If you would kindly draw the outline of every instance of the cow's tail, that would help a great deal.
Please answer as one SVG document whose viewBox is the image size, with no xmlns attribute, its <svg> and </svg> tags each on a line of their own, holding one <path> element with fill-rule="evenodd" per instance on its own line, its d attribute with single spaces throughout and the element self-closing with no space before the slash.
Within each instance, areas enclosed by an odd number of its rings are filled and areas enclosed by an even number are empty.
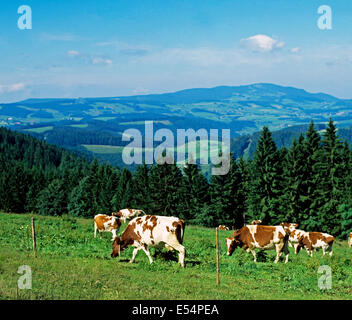
<svg viewBox="0 0 352 320">
<path fill-rule="evenodd" d="M 181 245 L 183 242 L 184 232 L 185 228 L 185 224 L 184 220 L 182 220 L 180 219 L 176 227 L 176 231 L 175 231 L 177 239 Z"/>
</svg>

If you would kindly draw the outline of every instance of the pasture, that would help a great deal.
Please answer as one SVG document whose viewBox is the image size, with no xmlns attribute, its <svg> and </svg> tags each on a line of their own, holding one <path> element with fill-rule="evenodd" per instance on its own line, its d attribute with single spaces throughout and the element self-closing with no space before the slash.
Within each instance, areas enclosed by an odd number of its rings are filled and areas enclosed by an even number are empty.
<svg viewBox="0 0 352 320">
<path fill-rule="evenodd" d="M 112 245 L 110 233 L 106 232 L 94 239 L 93 219 L 74 218 L 66 216 L 60 217 L 47 217 L 34 215 L 36 224 L 37 242 L 37 258 L 33 258 L 31 230 L 31 214 L 12 214 L 0 213 L 0 299 L 112 299 L 116 300 L 131 299 L 164 299 L 168 300 L 185 299 L 313 299 L 352 299 L 352 249 L 347 248 L 347 240 L 335 242 L 333 257 L 323 257 L 321 252 L 316 252 L 312 259 L 303 251 L 296 257 L 291 247 L 289 262 L 286 266 L 282 259 L 277 264 L 273 264 L 275 251 L 258 252 L 258 263 L 253 263 L 253 256 L 241 250 L 236 250 L 231 257 L 226 256 L 225 238 L 232 235 L 232 231 L 219 231 L 220 253 L 220 286 L 216 287 L 216 268 L 215 229 L 186 225 L 184 240 L 186 251 L 186 268 L 182 269 L 177 263 L 177 255 L 166 250 L 159 251 L 151 249 L 154 262 L 151 266 L 146 256 L 142 251 L 138 253 L 134 264 L 128 264 L 133 249 L 131 247 L 122 253 L 120 258 L 114 259 L 110 257 Z M 32 290 L 18 290 L 17 283 L 20 276 L 17 272 L 20 265 L 29 265 L 32 271 Z M 329 265 L 332 271 L 332 290 L 321 290 L 318 286 L 318 268 L 322 265 Z M 122 225 L 120 232 L 124 230 L 126 225 Z"/>
</svg>

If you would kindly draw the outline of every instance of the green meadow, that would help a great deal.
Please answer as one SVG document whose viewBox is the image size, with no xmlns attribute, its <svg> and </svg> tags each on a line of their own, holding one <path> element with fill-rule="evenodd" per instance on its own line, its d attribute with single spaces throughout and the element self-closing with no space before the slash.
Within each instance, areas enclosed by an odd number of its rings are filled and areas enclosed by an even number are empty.
<svg viewBox="0 0 352 320">
<path fill-rule="evenodd" d="M 225 238 L 231 235 L 232 231 L 219 231 L 220 255 L 220 285 L 216 286 L 216 252 L 215 229 L 186 225 L 184 240 L 186 251 L 186 268 L 182 269 L 177 262 L 177 254 L 166 250 L 150 249 L 154 262 L 151 266 L 145 254 L 140 250 L 133 264 L 127 263 L 131 257 L 133 248 L 126 249 L 118 259 L 110 257 L 112 247 L 111 233 L 103 233 L 94 239 L 93 219 L 73 218 L 66 215 L 59 217 L 50 217 L 34 215 L 35 219 L 37 240 L 37 258 L 33 257 L 31 229 L 31 214 L 12 214 L 0 213 L 0 299 L 111 299 L 115 300 L 134 299 L 199 299 L 340 299 L 352 299 L 352 249 L 348 248 L 347 241 L 338 241 L 334 245 L 334 255 L 323 257 L 319 251 L 311 258 L 303 251 L 296 257 L 290 247 L 289 263 L 284 265 L 283 260 L 274 265 L 274 251 L 266 251 L 258 253 L 258 263 L 253 263 L 253 256 L 240 249 L 229 258 L 226 254 Z M 17 283 L 20 276 L 17 269 L 22 265 L 30 266 L 32 273 L 32 290 L 18 289 Z M 323 290 L 318 288 L 318 280 L 323 274 L 318 273 L 319 266 L 328 265 L 332 273 L 332 288 Z M 123 225 L 120 232 L 127 226 Z"/>
</svg>

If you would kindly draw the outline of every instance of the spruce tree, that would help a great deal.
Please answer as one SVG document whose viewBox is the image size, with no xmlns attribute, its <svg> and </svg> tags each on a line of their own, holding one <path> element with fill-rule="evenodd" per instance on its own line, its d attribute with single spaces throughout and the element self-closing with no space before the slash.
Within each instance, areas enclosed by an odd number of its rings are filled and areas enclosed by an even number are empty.
<svg viewBox="0 0 352 320">
<path fill-rule="evenodd" d="M 150 191 L 151 205 L 150 210 L 155 214 L 180 217 L 181 218 L 189 217 L 189 212 L 185 204 L 187 201 L 187 197 L 184 179 L 181 171 L 176 164 L 160 164 L 158 163 L 150 168 Z"/>
<path fill-rule="evenodd" d="M 74 188 L 71 193 L 69 198 L 68 209 L 68 214 L 73 216 L 80 217 L 78 216 L 85 217 L 93 217 L 97 214 L 98 206 L 96 200 L 94 196 L 94 192 L 92 191 L 90 177 L 88 176 L 81 180 L 77 187 Z"/>
<path fill-rule="evenodd" d="M 64 184 L 63 180 L 59 179 L 55 179 L 49 184 L 47 188 L 43 189 L 38 195 L 38 199 L 36 205 L 36 210 L 39 214 L 44 215 L 58 216 L 63 214 L 67 212 L 67 206 L 66 201 L 67 201 L 64 188 Z"/>
<path fill-rule="evenodd" d="M 144 163 L 145 164 L 137 166 L 136 170 L 133 175 L 132 182 L 132 203 L 133 207 L 144 210 L 144 212 L 149 213 L 150 211 L 151 200 L 150 197 L 150 183 L 149 170 L 148 166 Z"/>
<path fill-rule="evenodd" d="M 285 217 L 284 208 L 282 198 L 283 181 L 282 180 L 282 167 L 280 161 L 280 155 L 272 138 L 271 133 L 267 127 L 264 127 L 260 135 L 252 164 L 251 173 L 251 179 L 250 192 L 248 200 L 248 213 L 251 219 L 261 219 L 263 224 L 276 224 L 282 222 Z"/>
<path fill-rule="evenodd" d="M 338 211 L 338 207 L 344 199 L 344 182 L 343 180 L 345 172 L 343 172 L 343 146 L 338 136 L 336 127 L 331 119 L 330 119 L 323 137 L 321 176 L 321 182 L 319 188 L 319 190 L 324 199 L 324 203 L 320 210 L 320 231 L 329 232 L 334 235 L 339 235 L 341 231 L 341 216 Z"/>
<path fill-rule="evenodd" d="M 224 175 L 213 175 L 210 181 L 211 201 L 210 208 L 206 208 L 206 212 L 209 211 L 213 216 L 212 223 L 214 223 L 213 227 L 222 224 L 232 227 L 241 227 L 244 223 L 244 215 L 243 196 L 241 192 L 242 178 L 240 169 L 236 161 L 231 154 L 230 161 L 230 167 L 228 173 Z"/>
<path fill-rule="evenodd" d="M 200 212 L 203 206 L 208 204 L 210 199 L 209 192 L 209 184 L 207 180 L 203 174 L 197 164 L 191 164 L 187 163 L 183 168 L 185 185 L 187 196 L 187 200 L 186 204 L 189 215 L 186 219 L 195 219 Z"/>
<path fill-rule="evenodd" d="M 304 192 L 305 168 L 306 162 L 304 150 L 304 138 L 301 133 L 298 140 L 294 139 L 291 147 L 286 155 L 286 160 L 284 168 L 285 186 L 285 191 L 284 195 L 285 199 L 285 206 L 287 209 L 287 214 L 283 221 L 298 222 L 302 219 L 302 213 L 304 209 L 304 201 L 301 200 L 304 198 Z"/>
<path fill-rule="evenodd" d="M 317 229 L 320 225 L 319 212 L 324 200 L 322 195 L 319 190 L 319 186 L 321 183 L 321 140 L 319 135 L 315 128 L 313 121 L 311 121 L 305 136 L 304 144 L 304 156 L 305 160 L 304 175 L 305 178 L 302 185 L 303 189 L 303 193 L 301 197 L 302 201 L 302 210 L 299 216 L 299 221 L 297 221 L 302 229 L 309 231 L 319 230 Z"/>
</svg>

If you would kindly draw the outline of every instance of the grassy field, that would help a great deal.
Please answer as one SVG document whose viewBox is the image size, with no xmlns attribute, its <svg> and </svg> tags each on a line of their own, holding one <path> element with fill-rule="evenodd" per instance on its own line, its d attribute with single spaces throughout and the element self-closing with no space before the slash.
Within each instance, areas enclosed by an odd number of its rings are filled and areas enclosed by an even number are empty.
<svg viewBox="0 0 352 320">
<path fill-rule="evenodd" d="M 184 244 L 186 248 L 186 268 L 182 269 L 177 263 L 177 255 L 169 252 L 150 249 L 155 261 L 150 265 L 145 254 L 140 250 L 134 264 L 128 264 L 133 248 L 124 251 L 119 259 L 111 259 L 111 233 L 105 233 L 95 239 L 93 235 L 93 219 L 76 219 L 68 217 L 49 217 L 35 216 L 37 237 L 37 258 L 33 258 L 30 219 L 30 214 L 10 214 L 0 213 L 0 299 L 165 299 L 169 300 L 184 299 L 352 299 L 352 249 L 348 249 L 346 240 L 335 243 L 333 258 L 323 256 L 318 251 L 312 259 L 304 251 L 297 256 L 293 256 L 292 248 L 288 265 L 281 261 L 277 264 L 273 264 L 274 252 L 268 251 L 258 255 L 258 263 L 254 263 L 252 255 L 240 250 L 236 251 L 231 257 L 226 256 L 225 238 L 230 235 L 232 231 L 220 231 L 220 286 L 216 287 L 215 229 L 186 225 Z M 21 274 L 17 273 L 20 265 L 29 265 L 32 271 L 32 290 L 18 290 L 17 282 Z M 322 290 L 318 288 L 318 268 L 322 265 L 329 265 L 332 271 L 332 290 Z"/>
</svg>

